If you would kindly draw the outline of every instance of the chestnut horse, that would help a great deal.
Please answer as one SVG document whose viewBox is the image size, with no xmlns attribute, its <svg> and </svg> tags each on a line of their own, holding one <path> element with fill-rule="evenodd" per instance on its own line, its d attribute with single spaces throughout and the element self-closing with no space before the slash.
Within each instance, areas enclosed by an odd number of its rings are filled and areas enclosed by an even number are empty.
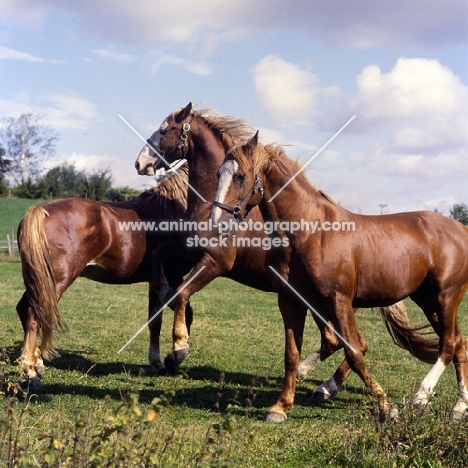
<svg viewBox="0 0 468 468">
<path fill-rule="evenodd" d="M 152 232 L 132 227 L 131 223 L 137 224 L 143 221 L 179 220 L 186 209 L 187 187 L 179 177 L 172 177 L 163 181 L 158 187 L 144 192 L 135 199 L 123 202 L 104 203 L 82 199 L 60 199 L 30 208 L 19 225 L 18 234 L 23 277 L 26 289 L 16 308 L 24 329 L 24 343 L 20 360 L 26 379 L 25 385 L 31 388 L 41 388 L 40 379 L 45 371 L 42 357 L 50 358 L 57 354 L 52 345 L 53 329 L 64 330 L 58 309 L 58 302 L 62 295 L 78 276 L 109 284 L 128 284 L 151 281 L 152 251 L 167 240 L 179 240 L 179 233 Z M 159 338 L 162 318 L 160 314 L 149 323 L 150 339 L 148 359 L 156 372 L 164 372 L 164 366 L 160 359 Z M 186 254 L 164 267 L 170 283 L 174 288 L 182 282 L 183 276 L 194 266 Z M 155 289 L 150 286 L 148 313 L 149 320 L 163 305 Z M 38 333 L 42 334 L 42 355 L 36 343 Z M 192 322 L 192 310 L 187 303 L 187 322 Z M 181 175 L 187 177 L 186 169 Z"/>
<path fill-rule="evenodd" d="M 198 264 L 180 287 L 180 292 L 174 302 L 174 351 L 166 360 L 166 367 L 174 370 L 189 355 L 188 334 L 184 319 L 184 308 L 191 295 L 201 289 L 218 276 L 225 276 L 254 288 L 266 291 L 276 291 L 265 269 L 267 251 L 265 241 L 269 241 L 268 234 L 262 230 L 237 232 L 235 245 L 232 237 L 217 237 L 201 224 L 210 217 L 211 204 L 206 202 L 214 198 L 217 188 L 216 170 L 223 161 L 227 150 L 237 143 L 251 137 L 254 130 L 243 121 L 220 116 L 213 111 L 203 110 L 195 111 L 190 104 L 181 110 L 173 112 L 148 140 L 148 144 L 141 151 L 135 165 L 139 174 L 153 174 L 154 170 L 182 158 L 187 159 L 189 170 L 188 206 L 185 219 L 196 223 L 191 231 L 182 233 L 183 244 L 193 245 L 193 240 L 205 238 L 209 244 L 186 250 L 197 252 Z M 434 363 L 437 355 L 437 348 L 414 329 L 408 321 L 404 304 L 397 304 L 382 310 L 390 327 L 394 330 L 400 344 L 421 359 Z M 318 322 L 321 331 L 322 347 L 302 362 L 300 376 L 304 378 L 312 369 L 343 346 L 331 329 Z M 339 387 L 350 373 L 350 368 L 345 360 L 331 379 L 315 389 L 313 397 L 319 401 L 335 395 Z M 258 208 L 254 207 L 249 214 L 249 222 L 263 224 L 263 218 Z M 162 282 L 160 278 L 156 278 L 153 283 L 158 284 Z M 159 274 L 160 268 L 153 268 L 154 273 Z M 361 336 L 361 343 L 365 348 L 365 341 Z M 163 154 L 163 160 L 157 154 Z M 247 216 L 244 210 L 241 216 Z"/>
<path fill-rule="evenodd" d="M 388 306 L 409 296 L 423 311 L 439 338 L 438 359 L 420 385 L 412 401 L 418 410 L 424 410 L 444 369 L 454 360 L 458 382 L 459 396 L 453 411 L 453 418 L 461 418 L 468 408 L 468 360 L 466 340 L 460 332 L 457 317 L 459 305 L 468 287 L 468 228 L 457 221 L 433 212 L 413 212 L 376 216 L 355 214 L 338 205 L 311 184 L 295 163 L 287 157 L 280 146 L 258 144 L 258 132 L 247 145 L 233 149 L 219 170 L 219 186 L 212 214 L 213 225 L 230 220 L 232 211 L 240 207 L 240 214 L 259 205 L 264 218 L 278 224 L 272 236 L 281 246 L 267 252 L 268 275 L 278 292 L 278 301 L 286 329 L 285 376 L 282 392 L 276 404 L 269 409 L 265 417 L 267 421 L 283 421 L 293 404 L 305 316 L 309 305 L 333 323 L 340 336 L 348 363 L 377 397 L 380 413 L 385 415 L 390 409 L 383 389 L 367 372 L 354 314 L 355 308 Z M 324 228 L 314 234 L 304 229 L 293 232 L 290 226 L 303 220 L 316 220 Z M 252 195 L 251 187 L 256 185 L 263 188 Z M 342 229 L 353 225 L 356 229 Z"/>
</svg>

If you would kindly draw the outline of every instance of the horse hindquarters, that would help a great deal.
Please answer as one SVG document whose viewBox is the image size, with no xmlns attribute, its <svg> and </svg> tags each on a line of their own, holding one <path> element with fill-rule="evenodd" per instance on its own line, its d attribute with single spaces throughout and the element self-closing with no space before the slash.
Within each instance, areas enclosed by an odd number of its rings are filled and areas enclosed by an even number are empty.
<svg viewBox="0 0 468 468">
<path fill-rule="evenodd" d="M 21 362 L 26 378 L 31 381 L 37 381 L 42 377 L 44 370 L 41 353 L 37 345 L 37 335 L 42 332 L 42 353 L 44 357 L 49 359 L 57 355 L 52 346 L 52 340 L 53 328 L 63 329 L 58 310 L 58 301 L 51 258 L 44 226 L 44 220 L 48 213 L 42 206 L 36 206 L 29 209 L 19 226 L 18 235 L 22 268 L 22 273 L 26 291 L 17 306 L 17 311 L 23 324 L 24 334 L 24 342 L 21 357 Z"/>
</svg>

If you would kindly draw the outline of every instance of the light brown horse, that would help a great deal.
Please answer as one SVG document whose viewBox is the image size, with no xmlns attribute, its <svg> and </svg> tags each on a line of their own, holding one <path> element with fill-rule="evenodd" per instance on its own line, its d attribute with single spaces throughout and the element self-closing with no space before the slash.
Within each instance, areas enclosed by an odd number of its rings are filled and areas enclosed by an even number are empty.
<svg viewBox="0 0 468 468">
<path fill-rule="evenodd" d="M 258 132 L 247 145 L 234 149 L 219 169 L 219 186 L 211 220 L 215 225 L 230 218 L 230 210 L 242 204 L 242 212 L 259 205 L 265 219 L 277 224 L 272 236 L 281 247 L 268 251 L 267 262 L 270 278 L 279 293 L 278 301 L 286 329 L 285 365 L 286 369 L 282 392 L 276 404 L 269 409 L 265 417 L 266 421 L 283 421 L 293 404 L 305 314 L 310 305 L 334 325 L 344 345 L 345 355 L 351 367 L 377 397 L 381 415 L 390 409 L 383 389 L 367 372 L 363 355 L 363 349 L 354 316 L 355 308 L 388 306 L 408 296 L 420 306 L 439 337 L 438 359 L 420 385 L 412 401 L 419 410 L 425 408 L 441 374 L 449 363 L 454 362 L 458 381 L 459 396 L 453 411 L 454 418 L 460 418 L 468 410 L 468 358 L 465 338 L 461 335 L 457 319 L 458 307 L 468 287 L 468 228 L 457 221 L 432 212 L 415 212 L 376 216 L 359 215 L 346 210 L 312 185 L 294 162 L 286 156 L 281 147 L 258 144 Z M 303 220 L 317 220 L 321 229 L 313 233 L 304 228 L 293 230 L 291 226 L 301 225 Z M 263 189 L 251 195 L 251 187 L 261 185 Z"/>
<path fill-rule="evenodd" d="M 63 324 L 59 314 L 58 303 L 62 295 L 79 275 L 99 282 L 113 284 L 128 284 L 150 281 L 152 264 L 151 253 L 159 246 L 168 241 L 179 241 L 179 234 L 175 232 L 153 232 L 143 229 L 140 223 L 144 221 L 154 222 L 180 219 L 186 209 L 187 187 L 179 177 L 171 177 L 162 182 L 157 188 L 146 191 L 135 199 L 124 202 L 104 203 L 81 199 L 60 199 L 30 208 L 21 222 L 18 231 L 23 276 L 26 290 L 17 305 L 17 311 L 24 329 L 24 343 L 20 360 L 26 378 L 25 387 L 39 389 L 44 370 L 43 358 L 50 358 L 57 354 L 52 345 L 53 329 L 63 330 Z M 162 314 L 149 323 L 150 339 L 148 359 L 156 372 L 164 372 L 164 367 L 160 355 L 159 342 Z M 170 284 L 175 288 L 182 282 L 183 276 L 193 267 L 193 263 L 185 253 L 164 266 Z M 149 287 L 148 318 L 152 318 L 163 305 L 155 288 Z M 192 310 L 187 303 L 187 322 L 192 323 Z M 42 334 L 41 353 L 36 342 L 38 333 Z M 183 170 L 181 176 L 187 178 L 187 171 Z"/>
<path fill-rule="evenodd" d="M 243 121 L 221 116 L 213 111 L 203 110 L 195 111 L 190 103 L 183 109 L 174 112 L 166 118 L 159 128 L 148 140 L 148 144 L 141 151 L 135 165 L 140 174 L 153 174 L 155 169 L 181 158 L 187 158 L 189 169 L 189 179 L 188 206 L 185 219 L 197 223 L 182 235 L 184 245 L 196 238 L 214 241 L 211 245 L 187 248 L 191 252 L 196 251 L 198 262 L 194 269 L 179 289 L 180 293 L 175 300 L 174 331 L 174 353 L 166 358 L 166 366 L 174 370 L 189 354 L 188 336 L 183 311 L 186 303 L 192 294 L 201 289 L 218 276 L 225 276 L 257 289 L 268 291 L 275 291 L 265 269 L 268 235 L 263 229 L 259 231 L 248 230 L 236 233 L 236 246 L 232 237 L 219 238 L 200 224 L 209 219 L 212 205 L 208 201 L 214 198 L 218 184 L 215 172 L 224 159 L 226 152 L 235 143 L 248 140 L 254 130 Z M 409 324 L 403 303 L 385 308 L 386 319 L 398 338 L 401 345 L 418 357 L 430 362 L 435 362 L 437 348 Z M 304 378 L 315 366 L 342 347 L 334 332 L 318 320 L 322 341 L 321 348 L 302 363 L 300 377 Z M 335 395 L 339 387 L 350 373 L 350 366 L 344 361 L 332 378 L 316 389 L 313 396 L 317 400 L 323 400 Z M 264 225 L 263 218 L 258 208 L 254 207 L 248 215 L 248 222 Z M 158 284 L 165 282 L 160 278 L 154 278 L 153 283 Z M 157 276 L 160 272 L 160 268 L 153 268 Z M 361 344 L 365 348 L 364 338 L 360 337 Z M 242 216 L 246 218 L 246 210 L 242 209 Z"/>
</svg>

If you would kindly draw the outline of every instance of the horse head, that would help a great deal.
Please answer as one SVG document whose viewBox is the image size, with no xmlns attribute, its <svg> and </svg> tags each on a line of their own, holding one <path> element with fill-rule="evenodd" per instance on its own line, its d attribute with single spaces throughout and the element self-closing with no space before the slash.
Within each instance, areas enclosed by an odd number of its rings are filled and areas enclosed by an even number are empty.
<svg viewBox="0 0 468 468">
<path fill-rule="evenodd" d="M 135 166 L 139 175 L 154 175 L 155 171 L 160 168 L 164 168 L 168 169 L 173 162 L 180 159 L 185 159 L 188 150 L 189 140 L 190 123 L 193 110 L 193 104 L 189 103 L 185 108 L 174 112 L 169 115 L 147 141 L 146 145 L 142 148 L 136 161 Z"/>
<path fill-rule="evenodd" d="M 252 208 L 260 203 L 263 197 L 263 184 L 255 168 L 256 152 L 263 146 L 258 144 L 258 130 L 255 134 L 245 145 L 233 147 L 218 170 L 218 188 L 213 205 L 211 217 L 214 231 L 219 234 L 226 231 L 223 227 L 229 225 L 233 218 L 238 222 L 243 222 Z"/>
</svg>

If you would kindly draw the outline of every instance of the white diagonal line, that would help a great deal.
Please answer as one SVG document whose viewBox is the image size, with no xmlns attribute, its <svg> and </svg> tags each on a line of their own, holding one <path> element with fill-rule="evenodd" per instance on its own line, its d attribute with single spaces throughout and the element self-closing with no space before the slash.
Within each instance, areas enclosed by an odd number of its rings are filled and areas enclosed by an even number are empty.
<svg viewBox="0 0 468 468">
<path fill-rule="evenodd" d="M 311 305 L 307 302 L 305 298 L 282 277 L 272 266 L 268 267 L 282 280 L 284 284 L 286 284 L 291 291 L 293 291 L 296 296 L 300 298 L 307 307 L 327 326 L 341 339 L 343 343 L 347 345 L 353 352 L 356 352 L 355 348 L 337 331 L 336 331 L 334 327 L 330 325 L 326 319 L 322 317 L 320 313 Z"/>
<path fill-rule="evenodd" d="M 118 116 L 144 143 L 147 146 L 154 152 L 155 152 L 160 159 L 170 168 L 170 165 L 164 158 L 159 151 L 144 138 L 121 114 L 120 113 Z M 173 172 L 205 203 L 208 201 L 179 174 L 177 170 Z"/>
<path fill-rule="evenodd" d="M 350 119 L 349 119 L 347 123 L 342 126 L 340 130 L 339 130 L 310 158 L 287 182 L 267 201 L 270 202 L 290 184 L 300 173 L 304 171 L 309 164 L 333 141 L 356 117 L 355 115 Z"/>
<path fill-rule="evenodd" d="M 117 354 L 120 354 L 138 335 L 157 317 L 171 301 L 173 301 L 207 266 L 202 266 L 199 271 L 196 272 L 193 277 L 188 280 L 183 287 L 178 290 L 153 316 L 129 339 L 125 345 L 120 348 L 117 352 Z"/>
</svg>

